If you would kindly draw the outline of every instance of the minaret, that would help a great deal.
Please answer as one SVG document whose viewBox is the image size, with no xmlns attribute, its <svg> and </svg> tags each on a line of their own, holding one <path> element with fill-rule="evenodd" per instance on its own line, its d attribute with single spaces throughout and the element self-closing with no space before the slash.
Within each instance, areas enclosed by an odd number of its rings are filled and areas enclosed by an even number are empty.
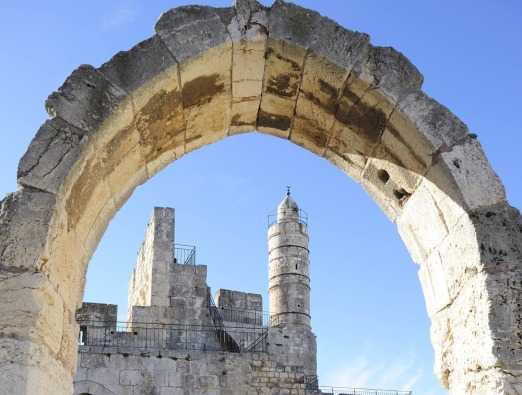
<svg viewBox="0 0 522 395">
<path fill-rule="evenodd" d="M 296 325 L 310 327 L 310 290 L 308 237 L 308 230 L 305 216 L 291 196 L 289 188 L 287 194 L 278 206 L 276 220 L 269 226 L 268 233 L 269 267 L 269 300 L 270 320 L 272 326 L 285 325 Z"/>
</svg>

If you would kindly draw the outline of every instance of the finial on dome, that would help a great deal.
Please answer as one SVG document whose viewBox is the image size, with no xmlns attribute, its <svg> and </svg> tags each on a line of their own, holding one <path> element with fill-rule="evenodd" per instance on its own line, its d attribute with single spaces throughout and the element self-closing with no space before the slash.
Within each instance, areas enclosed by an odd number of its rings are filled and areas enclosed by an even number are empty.
<svg viewBox="0 0 522 395">
<path fill-rule="evenodd" d="M 277 214 L 278 221 L 283 220 L 294 219 L 298 219 L 299 215 L 299 208 L 297 204 L 294 200 L 291 195 L 290 186 L 287 186 L 287 191 L 286 195 L 279 204 Z"/>
</svg>

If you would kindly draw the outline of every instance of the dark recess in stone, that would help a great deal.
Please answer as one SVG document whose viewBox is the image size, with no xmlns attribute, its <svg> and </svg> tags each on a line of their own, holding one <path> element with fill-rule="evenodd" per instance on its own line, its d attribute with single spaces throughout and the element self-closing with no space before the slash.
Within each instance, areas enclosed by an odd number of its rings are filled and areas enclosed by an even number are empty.
<svg viewBox="0 0 522 395">
<path fill-rule="evenodd" d="M 260 110 L 258 114 L 258 120 L 257 124 L 261 127 L 268 127 L 284 131 L 289 130 L 291 122 L 290 118 L 285 116 L 272 114 Z"/>
<path fill-rule="evenodd" d="M 381 169 L 377 171 L 377 176 L 382 183 L 385 184 L 389 181 L 390 177 L 389 173 L 385 170 Z"/>
</svg>

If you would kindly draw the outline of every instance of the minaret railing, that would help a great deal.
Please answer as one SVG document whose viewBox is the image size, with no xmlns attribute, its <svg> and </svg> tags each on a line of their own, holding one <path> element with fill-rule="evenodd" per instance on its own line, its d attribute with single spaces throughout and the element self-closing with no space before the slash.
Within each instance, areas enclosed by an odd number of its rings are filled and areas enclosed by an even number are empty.
<svg viewBox="0 0 522 395">
<path fill-rule="evenodd" d="M 292 222 L 297 222 L 307 226 L 309 221 L 308 218 L 308 214 L 303 210 L 299 209 L 296 217 L 290 217 L 287 219 L 279 219 L 278 221 L 278 214 L 276 213 L 269 214 L 267 217 L 267 226 L 269 227 L 277 223 Z"/>
</svg>

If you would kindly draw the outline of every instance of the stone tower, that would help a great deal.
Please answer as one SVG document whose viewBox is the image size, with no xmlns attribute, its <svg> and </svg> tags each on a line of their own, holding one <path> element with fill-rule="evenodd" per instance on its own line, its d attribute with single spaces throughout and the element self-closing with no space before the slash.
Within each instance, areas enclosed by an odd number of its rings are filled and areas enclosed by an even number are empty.
<svg viewBox="0 0 522 395">
<path fill-rule="evenodd" d="M 306 217 L 288 192 L 278 207 L 276 218 L 269 227 L 268 232 L 269 268 L 269 293 L 270 329 L 269 350 L 280 364 L 295 366 L 301 366 L 305 375 L 310 376 L 316 376 L 316 339 L 311 328 L 310 301 L 309 241 Z"/>
<path fill-rule="evenodd" d="M 275 222 L 269 226 L 268 233 L 269 265 L 269 301 L 271 322 L 278 325 L 283 324 L 302 325 L 310 327 L 310 288 L 309 265 L 309 254 L 308 245 L 309 241 L 307 225 L 297 204 L 288 192 L 279 205 Z"/>
</svg>

